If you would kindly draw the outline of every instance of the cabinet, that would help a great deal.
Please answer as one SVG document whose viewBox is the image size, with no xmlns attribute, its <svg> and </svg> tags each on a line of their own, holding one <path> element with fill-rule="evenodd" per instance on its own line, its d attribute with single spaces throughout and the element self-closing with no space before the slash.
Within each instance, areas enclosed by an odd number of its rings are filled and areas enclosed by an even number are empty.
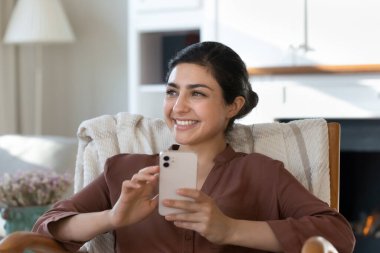
<svg viewBox="0 0 380 253">
<path fill-rule="evenodd" d="M 380 18 L 379 12 L 380 8 L 380 1 L 374 0 L 336 0 L 332 1 L 324 0 L 308 0 L 309 11 L 308 34 L 310 46 L 315 50 L 308 52 L 307 57 L 312 62 L 328 65 L 370 64 L 380 64 L 380 34 L 379 30 Z"/>
<path fill-rule="evenodd" d="M 296 118 L 316 118 L 320 117 L 327 118 L 380 118 L 380 75 L 371 75 L 352 75 L 342 76 L 320 75 L 288 76 L 281 76 L 253 77 L 251 81 L 254 89 L 259 95 L 259 104 L 249 115 L 240 121 L 241 123 L 248 124 L 264 122 L 269 122 L 277 119 Z"/>
<path fill-rule="evenodd" d="M 280 1 L 276 0 L 237 0 L 233 1 L 227 0 L 218 0 L 218 16 L 216 24 L 217 28 L 217 40 L 228 45 L 235 50 L 250 67 L 276 66 L 288 66 L 296 63 L 296 47 L 303 43 L 304 15 L 303 0 Z"/>
<path fill-rule="evenodd" d="M 365 118 L 380 117 L 380 86 L 378 85 L 346 84 L 341 84 L 334 82 L 333 84 L 323 85 L 301 85 L 297 84 L 293 85 L 288 85 L 285 89 L 286 95 L 285 93 L 286 100 L 283 108 L 282 117 L 287 118 L 323 117 L 326 118 Z"/>
<path fill-rule="evenodd" d="M 378 30 L 380 19 L 378 12 L 380 8 L 380 1 L 374 0 L 287 0 L 283 1 L 269 0 L 264 1 L 258 0 L 218 0 L 217 39 L 235 48 L 249 67 L 257 67 L 315 65 L 343 65 L 376 64 L 380 63 L 380 34 Z"/>
</svg>

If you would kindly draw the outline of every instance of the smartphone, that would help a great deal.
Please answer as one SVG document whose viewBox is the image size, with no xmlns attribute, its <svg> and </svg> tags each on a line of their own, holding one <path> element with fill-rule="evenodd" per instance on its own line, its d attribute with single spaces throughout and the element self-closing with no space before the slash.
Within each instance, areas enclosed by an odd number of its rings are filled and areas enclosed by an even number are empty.
<svg viewBox="0 0 380 253">
<path fill-rule="evenodd" d="M 195 153 L 178 151 L 162 151 L 159 156 L 160 158 L 159 191 L 159 214 L 164 216 L 170 214 L 181 213 L 184 211 L 180 209 L 169 208 L 162 205 L 162 201 L 165 199 L 192 200 L 189 198 L 181 196 L 176 193 L 177 189 L 182 188 L 191 188 L 196 189 L 197 179 L 197 156 Z"/>
</svg>

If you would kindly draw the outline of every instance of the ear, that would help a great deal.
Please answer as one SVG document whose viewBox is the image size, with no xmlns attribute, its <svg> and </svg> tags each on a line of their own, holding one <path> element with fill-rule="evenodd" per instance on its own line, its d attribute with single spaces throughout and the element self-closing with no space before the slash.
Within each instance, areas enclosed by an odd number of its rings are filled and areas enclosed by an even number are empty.
<svg viewBox="0 0 380 253">
<path fill-rule="evenodd" d="M 235 98 L 232 104 L 228 105 L 228 115 L 227 113 L 228 118 L 231 118 L 238 114 L 238 113 L 244 105 L 245 104 L 245 100 L 244 97 L 240 96 L 239 96 Z"/>
</svg>

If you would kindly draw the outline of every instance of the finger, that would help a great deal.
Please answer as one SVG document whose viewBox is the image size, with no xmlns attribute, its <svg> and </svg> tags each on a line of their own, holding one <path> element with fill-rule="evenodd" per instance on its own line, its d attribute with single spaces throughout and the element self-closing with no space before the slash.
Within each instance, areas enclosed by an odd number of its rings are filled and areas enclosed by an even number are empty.
<svg viewBox="0 0 380 253">
<path fill-rule="evenodd" d="M 176 221 L 174 222 L 173 222 L 175 226 L 181 228 L 191 230 L 197 231 L 197 229 L 198 223 L 192 222 Z"/>
<path fill-rule="evenodd" d="M 158 179 L 155 178 L 157 178 L 156 174 L 151 174 L 137 173 L 139 174 L 134 174 L 131 180 L 133 182 L 152 182 Z"/>
<path fill-rule="evenodd" d="M 156 187 L 158 185 L 159 175 L 160 174 L 155 174 L 152 181 L 149 182 L 152 184 L 152 187 Z"/>
<path fill-rule="evenodd" d="M 134 182 L 130 180 L 126 180 L 124 181 L 123 181 L 122 185 L 122 189 L 124 190 L 128 190 L 130 188 L 137 189 L 141 187 L 141 184 L 140 183 L 136 181 L 137 182 Z"/>
<path fill-rule="evenodd" d="M 195 213 L 189 212 L 191 213 L 186 213 L 174 214 L 166 215 L 165 218 L 168 221 L 173 221 L 190 222 L 203 222 L 204 220 L 204 216 L 203 214 L 198 212 L 193 212 Z"/>
<path fill-rule="evenodd" d="M 179 200 L 166 199 L 162 201 L 164 206 L 179 209 L 181 209 L 187 212 L 195 212 L 201 209 L 199 203 L 197 203 L 193 201 Z"/>
<path fill-rule="evenodd" d="M 158 175 L 159 171 L 159 166 L 150 166 L 143 169 L 139 170 L 139 172 L 133 175 L 132 179 L 131 180 L 135 182 L 136 181 L 149 181 L 149 182 L 157 180 Z"/>
<path fill-rule="evenodd" d="M 139 170 L 138 174 L 155 174 L 159 173 L 159 166 L 155 165 L 156 166 L 151 166 L 143 168 L 144 169 Z"/>
<path fill-rule="evenodd" d="M 198 202 L 205 201 L 206 201 L 210 198 L 207 195 L 199 190 L 195 189 L 185 188 L 181 188 L 176 191 L 176 193 L 179 195 L 191 198 Z"/>
<path fill-rule="evenodd" d="M 132 179 L 130 180 L 124 180 L 122 184 L 122 190 L 127 190 L 132 188 L 135 189 L 141 188 L 143 186 L 151 182 L 153 187 L 156 183 L 154 182 L 157 181 L 156 176 L 152 176 L 152 181 L 149 181 L 149 178 L 145 178 L 145 179 L 138 177 L 132 177 Z"/>
</svg>

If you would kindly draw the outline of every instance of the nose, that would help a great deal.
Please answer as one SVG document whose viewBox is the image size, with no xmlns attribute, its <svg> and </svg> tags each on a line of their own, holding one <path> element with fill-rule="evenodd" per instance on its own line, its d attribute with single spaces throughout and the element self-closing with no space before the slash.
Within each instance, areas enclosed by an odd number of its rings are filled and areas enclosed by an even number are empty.
<svg viewBox="0 0 380 253">
<path fill-rule="evenodd" d="M 173 109 L 174 112 L 181 113 L 189 111 L 189 105 L 188 100 L 186 96 L 182 94 L 180 94 L 177 98 L 174 104 Z"/>
</svg>

